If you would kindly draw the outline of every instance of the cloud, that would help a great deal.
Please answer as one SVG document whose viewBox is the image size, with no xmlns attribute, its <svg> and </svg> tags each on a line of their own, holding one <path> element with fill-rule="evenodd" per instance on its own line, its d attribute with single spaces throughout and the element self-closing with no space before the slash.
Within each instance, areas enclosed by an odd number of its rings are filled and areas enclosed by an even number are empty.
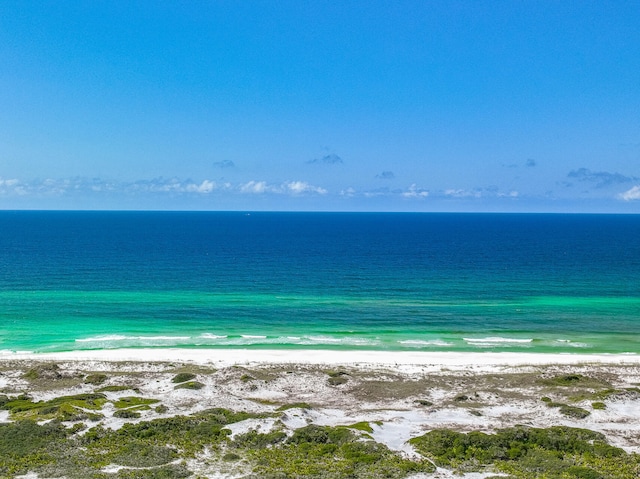
<svg viewBox="0 0 640 479">
<path fill-rule="evenodd" d="M 634 186 L 630 189 L 619 195 L 619 198 L 625 201 L 629 201 L 640 200 L 640 185 L 635 185 L 637 186 Z"/>
<path fill-rule="evenodd" d="M 494 186 L 488 186 L 490 187 L 466 189 L 445 189 L 442 193 L 445 197 L 465 199 L 484 198 L 516 198 L 520 196 L 519 192 L 515 190 L 504 192 L 500 191 L 498 187 Z"/>
<path fill-rule="evenodd" d="M 537 161 L 534 159 L 529 158 L 529 159 L 524 160 L 526 161 L 522 164 L 516 163 L 510 163 L 506 164 L 506 163 L 501 164 L 502 167 L 507 168 L 519 168 L 523 166 L 527 168 L 532 168 L 537 166 Z"/>
<path fill-rule="evenodd" d="M 410 185 L 408 189 L 400 194 L 405 198 L 425 198 L 430 194 L 427 190 L 417 187 L 415 183 Z"/>
<path fill-rule="evenodd" d="M 190 192 L 199 193 L 203 194 L 210 193 L 216 188 L 215 182 L 208 180 L 204 180 L 199 185 L 191 183 L 186 186 L 185 191 Z"/>
<path fill-rule="evenodd" d="M 519 192 L 514 190 L 507 193 L 498 193 L 497 195 L 498 197 L 515 198 L 519 197 Z"/>
<path fill-rule="evenodd" d="M 4 196 L 15 195 L 22 196 L 28 193 L 24 185 L 17 179 L 5 179 L 0 176 L 0 195 Z"/>
<path fill-rule="evenodd" d="M 482 191 L 478 189 L 467 190 L 463 189 L 448 189 L 444 191 L 444 195 L 449 197 L 458 198 L 480 198 L 482 195 Z"/>
<path fill-rule="evenodd" d="M 307 193 L 315 193 L 323 195 L 327 193 L 327 190 L 323 188 L 310 185 L 306 182 L 300 181 L 293 181 L 285 184 L 284 185 L 288 191 L 296 195 Z"/>
<path fill-rule="evenodd" d="M 107 188 L 106 191 L 122 190 L 126 192 L 130 192 L 137 193 L 141 192 L 154 193 L 161 193 L 182 194 L 186 193 L 203 194 L 209 194 L 218 188 L 214 181 L 206 179 L 199 183 L 189 180 L 181 180 L 178 178 L 173 178 L 167 179 L 160 177 L 150 180 L 140 180 L 129 183 L 122 183 L 114 187 L 113 185 Z"/>
<path fill-rule="evenodd" d="M 329 191 L 321 187 L 312 185 L 303 181 L 293 181 L 285 182 L 279 185 L 273 185 L 263 181 L 252 181 L 239 185 L 238 189 L 241 193 L 250 194 L 263 194 L 267 193 L 280 194 L 301 195 L 304 194 L 317 194 L 324 195 Z"/>
<path fill-rule="evenodd" d="M 107 180 L 99 178 L 73 177 L 57 179 L 49 178 L 41 180 L 33 180 L 29 182 L 22 182 L 16 179 L 7 180 L 0 178 L 0 194 L 4 196 L 13 195 L 30 195 L 40 197 L 82 194 L 189 194 L 205 195 L 211 193 L 220 188 L 215 182 L 208 179 L 198 182 L 176 178 L 156 178 L 148 180 L 124 181 Z"/>
<path fill-rule="evenodd" d="M 252 181 L 239 185 L 239 191 L 242 193 L 261 194 L 265 193 L 270 190 L 270 188 L 265 181 Z"/>
<path fill-rule="evenodd" d="M 343 159 L 339 156 L 335 154 L 329 154 L 324 156 L 320 159 L 315 158 L 317 159 L 308 160 L 307 163 L 312 164 L 332 164 L 330 165 L 336 164 L 340 164 L 344 163 Z"/>
<path fill-rule="evenodd" d="M 395 178 L 395 174 L 391 171 L 384 171 L 377 175 L 376 174 L 376 178 L 389 180 Z"/>
<path fill-rule="evenodd" d="M 224 169 L 225 168 L 231 168 L 235 167 L 235 165 L 233 161 L 229 160 L 224 160 L 222 161 L 218 161 L 213 163 L 213 166 Z"/>
<path fill-rule="evenodd" d="M 601 188 L 634 181 L 637 181 L 639 178 L 631 176 L 627 176 L 619 173 L 614 173 L 602 171 L 598 172 L 591 171 L 590 169 L 582 167 L 575 170 L 570 171 L 567 176 L 578 181 L 585 182 L 594 183 L 596 188 Z M 572 186 L 569 182 L 568 186 Z"/>
</svg>

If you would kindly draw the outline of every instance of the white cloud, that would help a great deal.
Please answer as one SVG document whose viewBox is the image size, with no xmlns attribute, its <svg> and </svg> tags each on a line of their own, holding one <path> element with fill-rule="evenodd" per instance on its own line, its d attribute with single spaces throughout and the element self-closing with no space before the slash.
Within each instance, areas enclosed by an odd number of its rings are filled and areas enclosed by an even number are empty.
<svg viewBox="0 0 640 479">
<path fill-rule="evenodd" d="M 480 198 L 482 195 L 481 191 L 477 190 L 452 189 L 451 189 L 444 190 L 445 197 L 446 196 L 457 198 Z"/>
<path fill-rule="evenodd" d="M 619 198 L 626 201 L 640 200 L 640 185 L 636 185 L 623 193 L 619 195 Z"/>
<path fill-rule="evenodd" d="M 216 187 L 215 182 L 208 180 L 204 180 L 201 184 L 197 185 L 198 184 L 193 183 L 186 185 L 185 190 L 187 192 L 191 192 L 203 194 L 211 193 Z"/>
<path fill-rule="evenodd" d="M 19 184 L 19 180 L 15 179 L 4 179 L 0 177 L 0 187 L 6 186 L 7 187 L 11 187 L 15 186 Z"/>
<path fill-rule="evenodd" d="M 313 194 L 318 194 L 325 195 L 328 191 L 321 187 L 315 186 L 303 181 L 293 181 L 285 182 L 279 185 L 273 185 L 263 181 L 253 181 L 253 180 L 238 186 L 238 190 L 242 193 L 257 194 L 271 193 L 276 194 L 288 194 L 292 195 Z"/>
<path fill-rule="evenodd" d="M 340 191 L 340 195 L 343 196 L 347 197 L 351 197 L 355 196 L 357 192 L 356 191 L 354 188 L 350 187 Z"/>
<path fill-rule="evenodd" d="M 308 193 L 326 194 L 327 190 L 323 188 L 310 185 L 306 182 L 300 181 L 292 181 L 284 185 L 288 190 L 290 192 L 297 195 L 297 194 Z"/>
<path fill-rule="evenodd" d="M 421 188 L 419 188 L 415 183 L 411 185 L 410 186 L 406 191 L 402 192 L 402 196 L 406 198 L 423 198 L 427 197 L 430 193 L 426 190 Z"/>
<path fill-rule="evenodd" d="M 272 188 L 264 181 L 253 181 L 253 180 L 246 183 L 239 185 L 239 189 L 241 193 L 262 194 L 270 190 Z"/>
</svg>

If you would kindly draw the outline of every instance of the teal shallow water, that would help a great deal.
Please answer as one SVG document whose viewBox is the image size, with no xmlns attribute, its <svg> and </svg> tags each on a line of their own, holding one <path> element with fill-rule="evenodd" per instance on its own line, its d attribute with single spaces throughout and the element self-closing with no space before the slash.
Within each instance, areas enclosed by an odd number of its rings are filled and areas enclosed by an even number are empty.
<svg viewBox="0 0 640 479">
<path fill-rule="evenodd" d="M 0 351 L 54 351 L 133 347 L 233 348 L 297 348 L 448 351 L 510 351 L 557 353 L 640 353 L 640 216 L 512 215 L 283 214 L 185 213 L 76 213 L 0 212 Z"/>
<path fill-rule="evenodd" d="M 640 298 L 619 298 L 537 297 L 503 300 L 458 300 L 452 301 L 411 299 L 298 296 L 256 294 L 206 293 L 189 291 L 159 292 L 11 291 L 0 293 L 0 302 L 3 306 L 2 349 L 48 351 L 134 347 L 209 347 L 372 349 L 399 350 L 500 350 L 504 351 L 629 353 L 640 350 L 640 339 L 637 334 L 637 312 L 640 308 Z M 614 316 L 617 322 L 606 331 L 585 329 L 585 325 L 597 325 Z M 461 324 L 456 328 L 450 327 L 456 322 Z"/>
</svg>

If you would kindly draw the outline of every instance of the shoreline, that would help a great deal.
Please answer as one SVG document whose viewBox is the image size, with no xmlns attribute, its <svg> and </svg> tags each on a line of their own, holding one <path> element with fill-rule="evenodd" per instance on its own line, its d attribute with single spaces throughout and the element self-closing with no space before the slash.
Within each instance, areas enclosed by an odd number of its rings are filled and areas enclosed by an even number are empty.
<svg viewBox="0 0 640 479">
<path fill-rule="evenodd" d="M 179 362 L 225 367 L 237 365 L 284 364 L 317 365 L 355 365 L 361 367 L 376 367 L 395 366 L 429 368 L 469 368 L 478 369 L 500 367 L 519 366 L 597 364 L 620 365 L 640 365 L 640 354 L 564 354 L 496 352 L 417 352 L 395 351 L 341 351 L 316 349 L 304 350 L 272 350 L 225 349 L 133 348 L 131 349 L 107 349 L 45 353 L 19 352 L 0 353 L 0 361 L 26 360 L 48 361 L 163 362 Z"/>
</svg>

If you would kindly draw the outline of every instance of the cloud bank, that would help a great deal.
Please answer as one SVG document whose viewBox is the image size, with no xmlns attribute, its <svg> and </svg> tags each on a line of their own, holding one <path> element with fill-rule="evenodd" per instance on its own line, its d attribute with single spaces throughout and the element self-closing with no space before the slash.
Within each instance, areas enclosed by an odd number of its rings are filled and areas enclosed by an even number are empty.
<svg viewBox="0 0 640 479">
<path fill-rule="evenodd" d="M 46 197 L 85 194 L 91 194 L 114 195 L 118 194 L 133 195 L 151 194 L 156 195 L 185 195 L 204 196 L 219 192 L 247 194 L 287 194 L 293 196 L 312 194 L 324 195 L 328 193 L 328 189 L 299 180 L 289 181 L 278 184 L 271 184 L 265 181 L 253 180 L 235 185 L 228 182 L 220 183 L 210 179 L 195 181 L 188 179 L 184 180 L 179 178 L 159 178 L 139 180 L 126 182 L 91 178 L 76 177 L 72 178 L 35 180 L 30 182 L 24 182 L 17 179 L 5 179 L 0 176 L 0 196 L 25 196 Z"/>
</svg>

